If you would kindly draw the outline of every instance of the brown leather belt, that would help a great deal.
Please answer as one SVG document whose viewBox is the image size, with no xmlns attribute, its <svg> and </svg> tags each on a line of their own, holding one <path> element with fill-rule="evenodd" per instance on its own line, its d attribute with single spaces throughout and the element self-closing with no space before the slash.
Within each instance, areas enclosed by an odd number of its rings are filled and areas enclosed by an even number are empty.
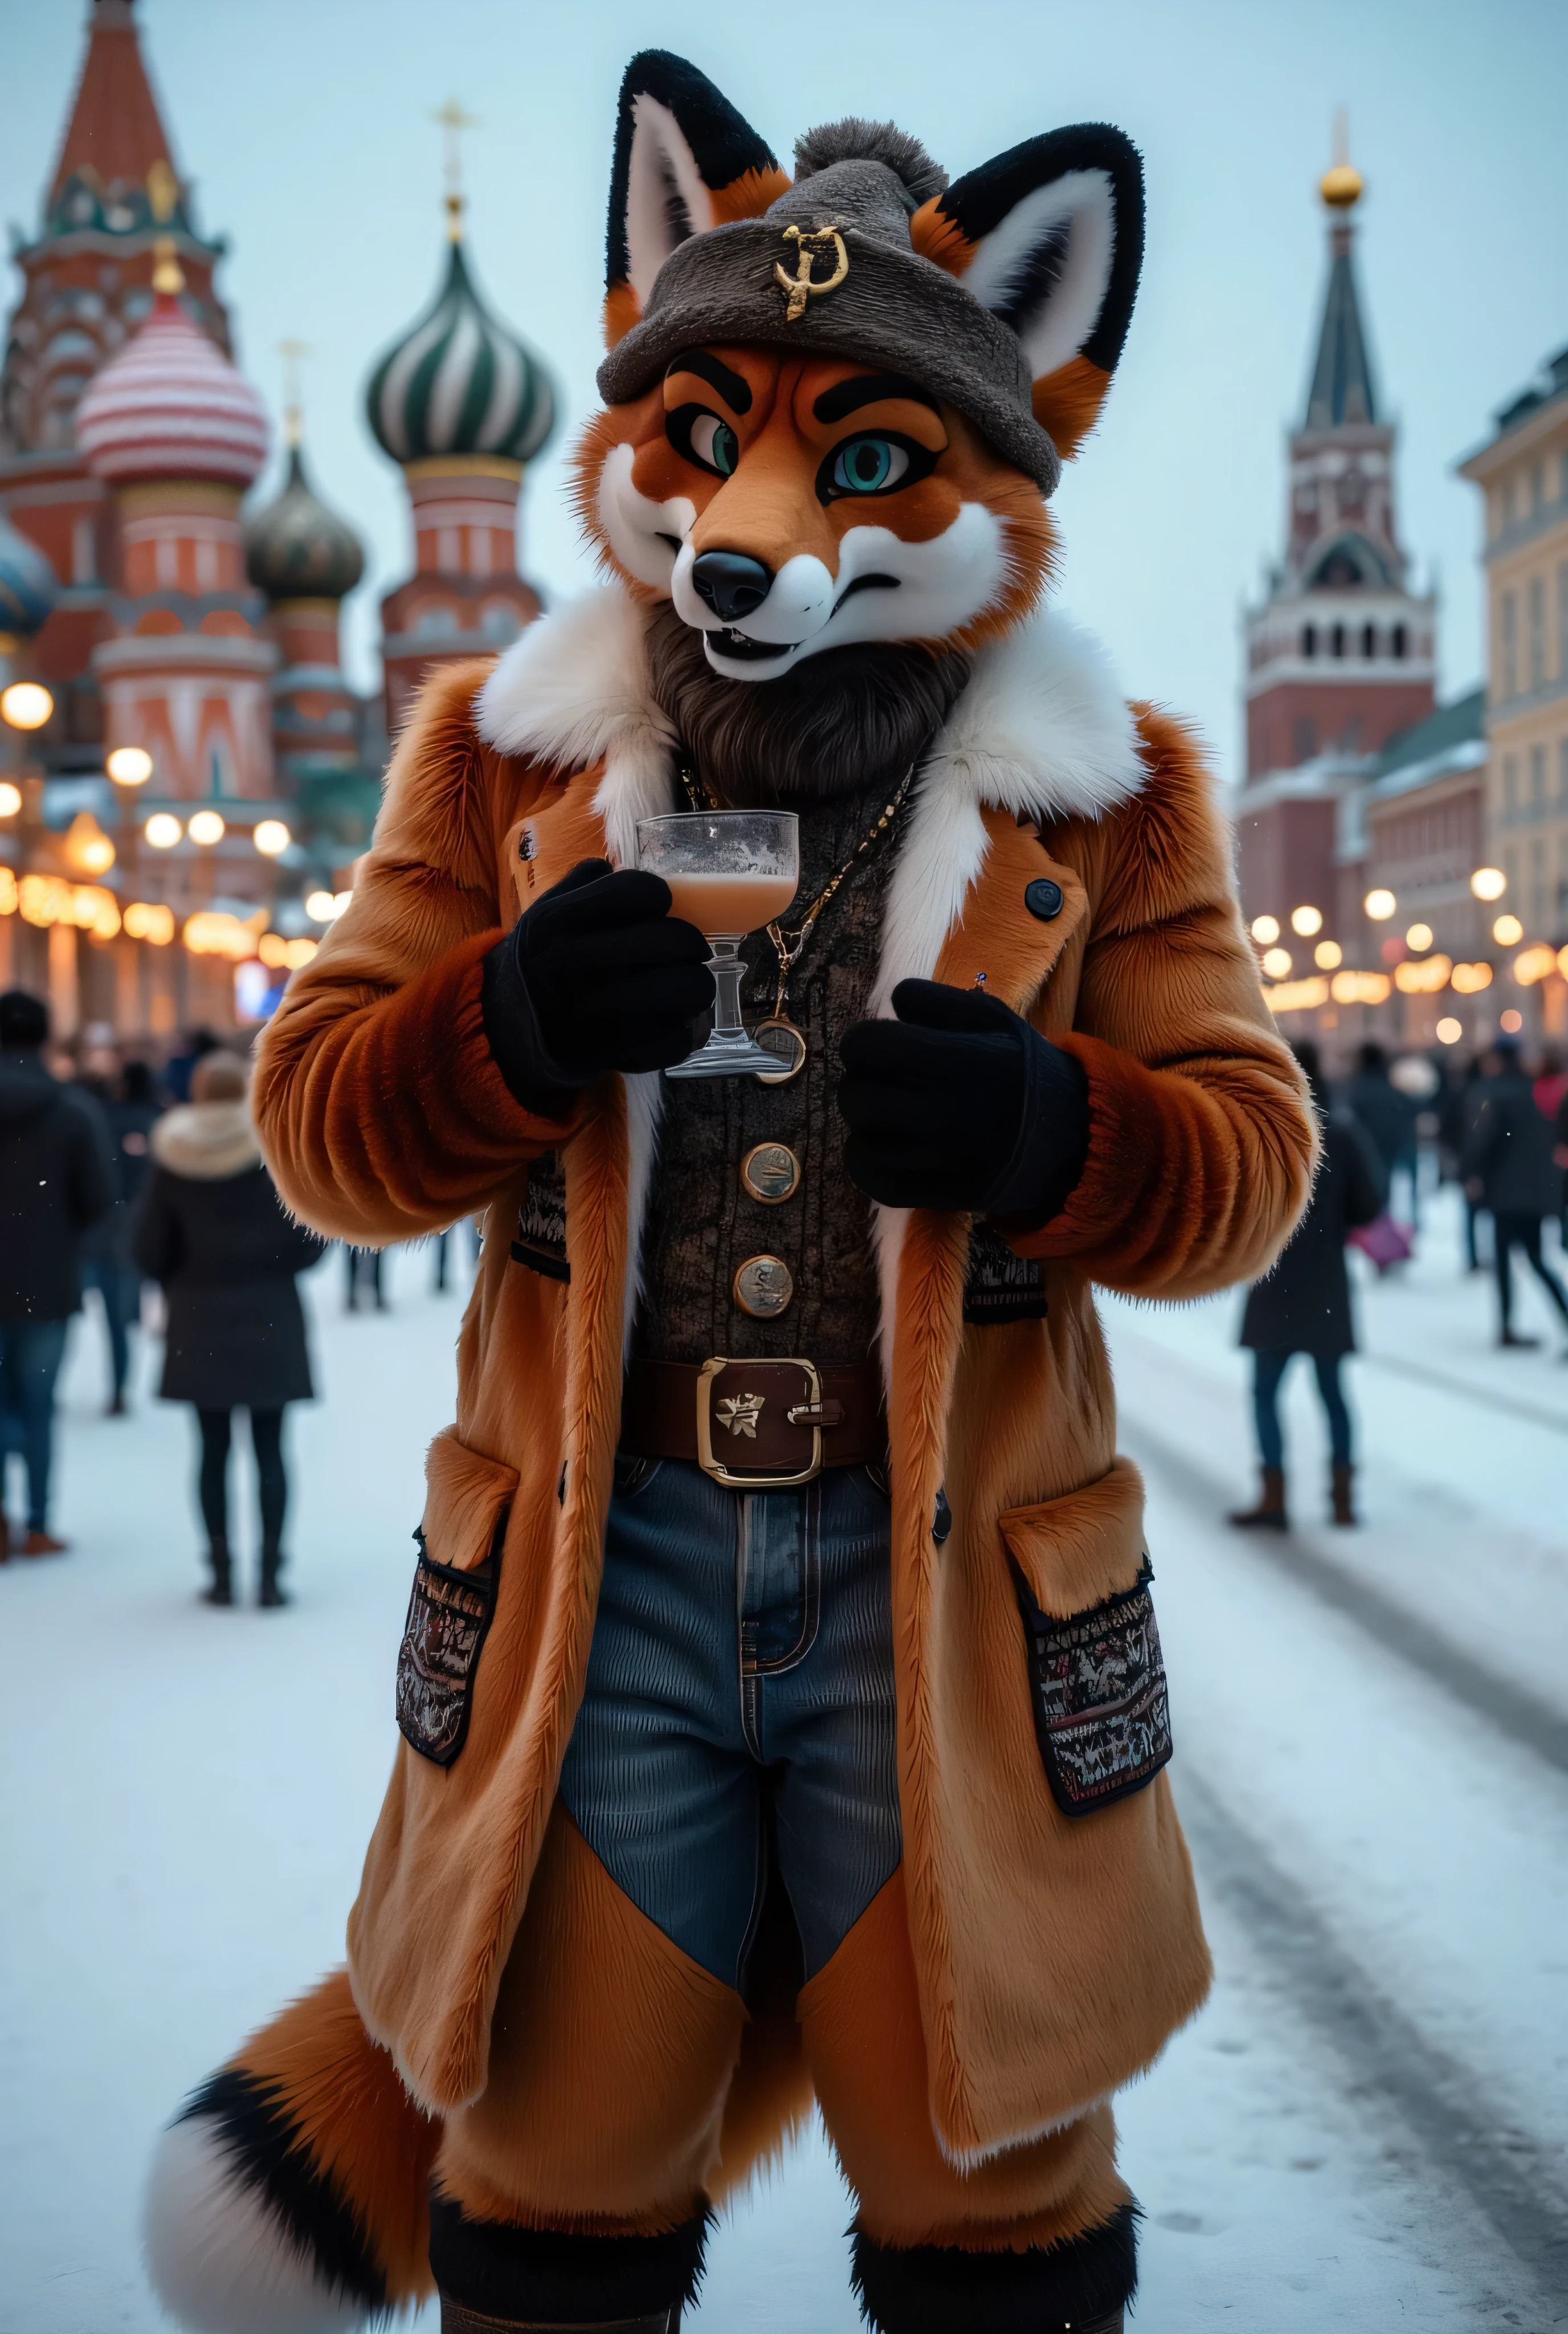
<svg viewBox="0 0 1568 2334">
<path fill-rule="evenodd" d="M 881 1462 L 887 1445 L 880 1372 L 871 1364 L 817 1365 L 801 1357 L 744 1362 L 717 1356 L 699 1365 L 643 1359 L 630 1364 L 623 1395 L 620 1445 L 632 1455 L 696 1461 L 718 1482 L 738 1489 L 783 1488 L 811 1481 L 823 1467 Z"/>
</svg>

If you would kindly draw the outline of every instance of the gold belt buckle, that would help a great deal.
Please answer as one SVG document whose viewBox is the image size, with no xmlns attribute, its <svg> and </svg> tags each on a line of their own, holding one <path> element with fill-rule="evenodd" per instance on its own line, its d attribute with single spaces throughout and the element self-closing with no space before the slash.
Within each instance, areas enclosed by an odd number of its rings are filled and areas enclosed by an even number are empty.
<svg viewBox="0 0 1568 2334">
<path fill-rule="evenodd" d="M 714 1452 L 713 1384 L 726 1369 L 746 1369 L 747 1363 L 715 1356 L 703 1364 L 697 1384 L 697 1432 L 698 1463 L 712 1479 L 725 1487 L 746 1490 L 800 1487 L 816 1478 L 822 1467 L 822 1434 L 820 1423 L 813 1422 L 812 1460 L 802 1471 L 784 1474 L 735 1473 Z M 719 1422 L 737 1442 L 754 1432 L 766 1397 L 743 1391 L 724 1400 L 730 1413 Z M 792 1404 L 786 1415 L 792 1418 L 794 1409 L 821 1406 L 821 1378 L 815 1365 L 799 1356 L 770 1358 L 767 1366 L 798 1367 L 804 1374 L 809 1391 L 807 1403 Z"/>
</svg>

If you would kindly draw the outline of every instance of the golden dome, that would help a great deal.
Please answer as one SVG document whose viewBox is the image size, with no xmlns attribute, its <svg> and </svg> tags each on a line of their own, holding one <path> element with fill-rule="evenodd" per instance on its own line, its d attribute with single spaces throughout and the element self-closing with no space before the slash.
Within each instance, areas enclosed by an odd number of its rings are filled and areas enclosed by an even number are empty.
<svg viewBox="0 0 1568 2334">
<path fill-rule="evenodd" d="M 1337 160 L 1322 177 L 1319 188 L 1323 204 L 1332 209 L 1348 213 L 1359 200 L 1364 189 L 1364 182 L 1361 173 L 1347 160 Z"/>
</svg>

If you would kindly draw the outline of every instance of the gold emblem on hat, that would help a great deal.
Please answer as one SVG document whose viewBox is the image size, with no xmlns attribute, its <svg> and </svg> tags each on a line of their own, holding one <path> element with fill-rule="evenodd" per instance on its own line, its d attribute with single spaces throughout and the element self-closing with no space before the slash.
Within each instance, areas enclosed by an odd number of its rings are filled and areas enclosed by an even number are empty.
<svg viewBox="0 0 1568 2334">
<path fill-rule="evenodd" d="M 804 312 L 808 299 L 832 292 L 846 278 L 850 266 L 843 237 L 837 229 L 803 230 L 794 224 L 784 228 L 784 238 L 797 245 L 797 273 L 792 276 L 781 263 L 775 263 L 774 275 L 779 285 L 787 294 L 786 322 L 797 322 Z M 820 281 L 813 281 L 813 261 L 819 253 L 826 258 L 830 245 L 837 255 L 833 275 Z"/>
</svg>

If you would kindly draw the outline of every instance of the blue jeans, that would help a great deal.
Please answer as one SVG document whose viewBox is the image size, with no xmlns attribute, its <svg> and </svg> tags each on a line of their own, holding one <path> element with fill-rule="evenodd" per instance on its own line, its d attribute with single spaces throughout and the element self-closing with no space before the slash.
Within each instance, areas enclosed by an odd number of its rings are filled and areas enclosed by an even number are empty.
<svg viewBox="0 0 1568 2334">
<path fill-rule="evenodd" d="M 25 1461 L 28 1493 L 27 1529 L 46 1531 L 52 1458 L 54 1385 L 65 1348 L 67 1320 L 40 1322 L 18 1321 L 0 1322 L 0 1406 L 19 1430 L 19 1445 Z M 0 1445 L 0 1488 L 3 1491 L 3 1452 L 18 1447 L 10 1432 Z"/>
<path fill-rule="evenodd" d="M 103 1306 L 111 1362 L 111 1393 L 116 1396 L 122 1394 L 128 1378 L 130 1364 L 129 1328 L 139 1318 L 140 1275 L 135 1267 L 116 1256 L 108 1254 L 82 1258 L 81 1269 L 83 1285 L 98 1288 Z"/>
<path fill-rule="evenodd" d="M 742 1494 L 719 1486 L 691 1462 L 619 1461 L 585 1696 L 564 1760 L 561 1794 L 579 1829 L 622 1891 L 692 1959 L 726 1983 L 740 1989 L 773 1852 L 793 1908 L 809 1977 L 823 1965 L 901 1860 L 891 1648 L 889 1503 L 861 1468 L 829 1469 L 804 1489 Z"/>
<path fill-rule="evenodd" d="M 1279 1388 L 1294 1353 L 1273 1350 L 1254 1351 L 1254 1403 L 1255 1424 L 1262 1462 L 1265 1467 L 1281 1468 L 1284 1463 L 1283 1436 L 1277 1409 Z M 1335 1466 L 1352 1465 L 1352 1423 L 1340 1382 L 1340 1355 L 1312 1355 L 1312 1359 L 1330 1430 L 1332 1460 Z"/>
</svg>

